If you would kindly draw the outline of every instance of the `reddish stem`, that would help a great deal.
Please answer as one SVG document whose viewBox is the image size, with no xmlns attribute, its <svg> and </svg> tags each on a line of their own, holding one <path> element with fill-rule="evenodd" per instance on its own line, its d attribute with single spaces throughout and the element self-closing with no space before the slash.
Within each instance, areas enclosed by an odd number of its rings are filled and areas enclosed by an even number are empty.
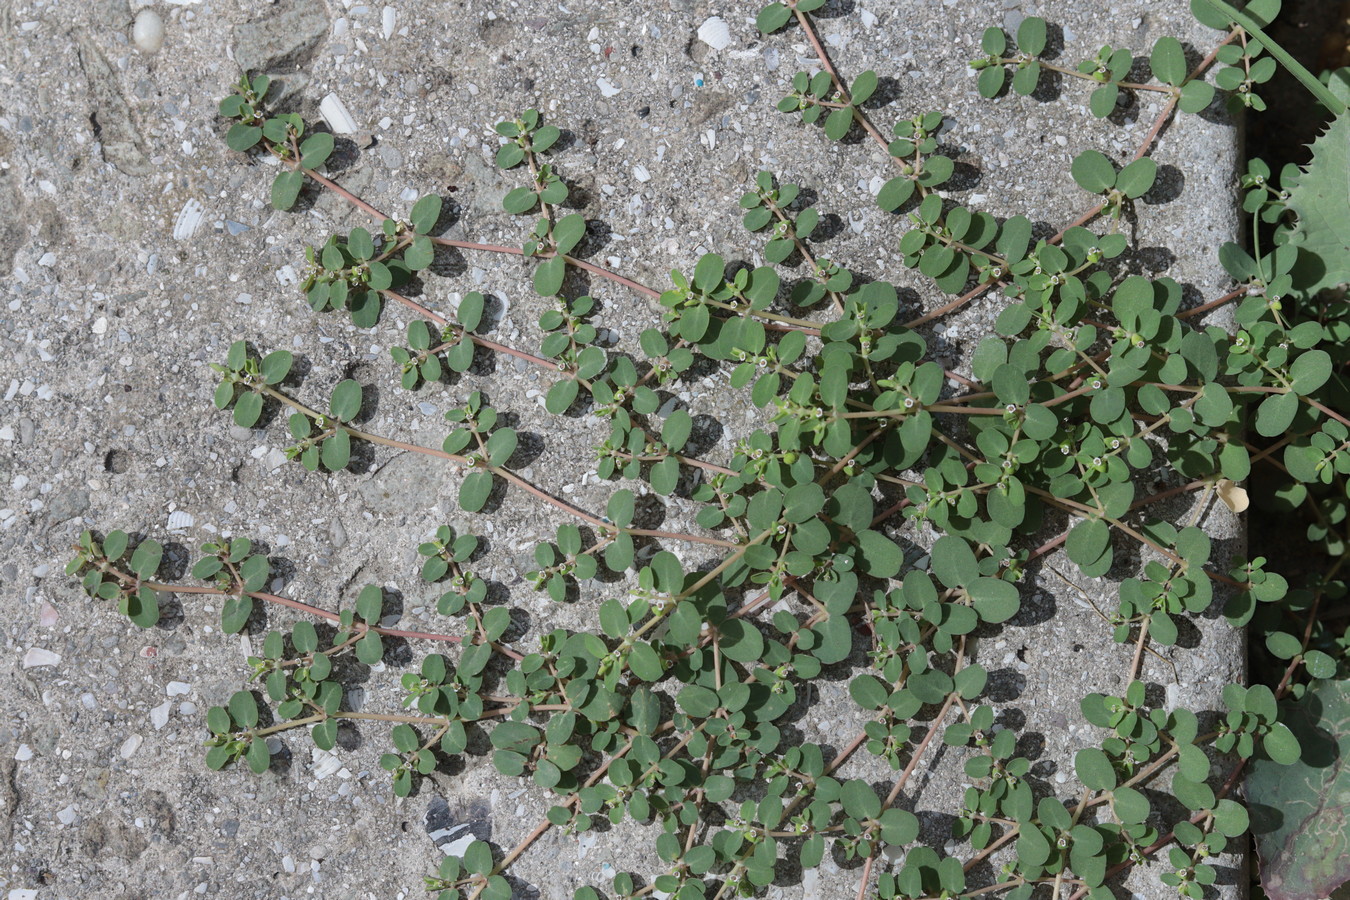
<svg viewBox="0 0 1350 900">
<path fill-rule="evenodd" d="M 250 591 L 244 592 L 246 596 L 283 606 L 330 621 L 340 623 L 342 615 L 307 603 L 267 592 Z M 235 596 L 234 592 L 206 586 L 180 585 L 155 582 L 144 582 L 144 586 L 160 592 L 175 593 L 205 594 L 219 596 Z M 457 643 L 462 642 L 462 638 L 458 636 L 371 626 L 368 629 L 386 636 Z"/>
</svg>

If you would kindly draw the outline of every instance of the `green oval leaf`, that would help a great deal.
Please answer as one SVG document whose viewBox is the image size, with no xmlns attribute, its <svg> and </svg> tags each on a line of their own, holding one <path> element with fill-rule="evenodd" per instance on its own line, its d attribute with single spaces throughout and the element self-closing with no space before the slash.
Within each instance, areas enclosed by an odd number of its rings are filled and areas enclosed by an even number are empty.
<svg viewBox="0 0 1350 900">
<path fill-rule="evenodd" d="M 429 238 L 419 233 L 413 240 L 412 244 L 404 251 L 403 262 L 411 271 L 418 271 L 428 268 L 434 260 L 434 247 Z"/>
<path fill-rule="evenodd" d="M 1157 165 L 1150 157 L 1145 157 L 1129 163 L 1119 174 L 1116 179 L 1116 186 L 1127 198 L 1136 199 L 1142 196 L 1151 189 L 1156 179 Z"/>
<path fill-rule="evenodd" d="M 826 136 L 832 140 L 842 140 L 847 134 L 853 124 L 853 113 L 852 108 L 847 106 L 833 110 L 827 118 L 824 128 Z"/>
<path fill-rule="evenodd" d="M 762 8 L 756 17 L 756 27 L 764 34 L 770 33 L 784 26 L 792 17 L 792 10 L 781 2 L 773 2 Z"/>
<path fill-rule="evenodd" d="M 1290 369 L 1290 374 L 1293 390 L 1301 395 L 1308 395 L 1324 385 L 1331 376 L 1333 365 L 1331 356 L 1325 350 L 1315 349 L 1304 352 L 1296 358 Z"/>
<path fill-rule="evenodd" d="M 291 352 L 284 350 L 277 350 L 267 355 L 261 362 L 261 373 L 266 384 L 274 385 L 284 380 L 292 367 L 293 359 Z"/>
<path fill-rule="evenodd" d="M 1077 184 L 1085 190 L 1094 194 L 1102 194 L 1114 187 L 1116 182 L 1116 171 L 1110 160 L 1099 151 L 1090 149 L 1078 155 L 1071 164 L 1071 174 Z"/>
<path fill-rule="evenodd" d="M 349 434 L 346 429 L 340 428 L 331 436 L 323 441 L 320 448 L 320 458 L 323 465 L 331 471 L 339 471 L 346 468 L 351 458 L 351 443 Z"/>
<path fill-rule="evenodd" d="M 490 464 L 494 466 L 504 466 L 515 451 L 518 444 L 517 432 L 513 429 L 506 428 L 495 431 L 486 442 L 486 450 Z"/>
<path fill-rule="evenodd" d="M 426 234 L 433 229 L 440 217 L 442 209 L 442 198 L 436 195 L 426 195 L 417 200 L 410 213 L 410 224 L 416 234 Z"/>
<path fill-rule="evenodd" d="M 1277 437 L 1288 431 L 1299 409 L 1298 394 L 1290 392 L 1281 394 L 1272 394 L 1262 401 L 1257 409 L 1255 424 L 1257 432 L 1264 437 Z"/>
<path fill-rule="evenodd" d="M 935 542 L 931 551 L 931 570 L 946 587 L 958 587 L 975 581 L 979 576 L 979 566 L 973 551 L 965 540 L 954 535 L 945 535 Z"/>
<path fill-rule="evenodd" d="M 281 172 L 274 180 L 271 188 L 270 197 L 272 207 L 283 211 L 291 209 L 294 205 L 304 184 L 304 175 L 300 170 Z"/>
<path fill-rule="evenodd" d="M 1031 16 L 1024 19 L 1017 29 L 1016 41 L 1018 48 L 1023 52 L 1032 56 L 1040 55 L 1044 51 L 1047 40 L 1047 23 L 1042 17 Z"/>
<path fill-rule="evenodd" d="M 300 147 L 301 157 L 301 166 L 306 169 L 313 169 L 323 165 L 334 150 L 334 140 L 333 135 L 325 132 L 316 132 L 304 140 Z"/>
<path fill-rule="evenodd" d="M 1180 85 L 1185 79 L 1188 73 L 1183 47 L 1175 37 L 1163 36 L 1156 41 L 1150 56 L 1150 65 L 1154 76 L 1164 83 L 1174 86 Z"/>
<path fill-rule="evenodd" d="M 459 502 L 462 509 L 469 512 L 477 512 L 482 509 L 491 493 L 493 485 L 493 477 L 490 472 L 478 470 L 472 472 L 465 477 L 459 492 Z"/>
<path fill-rule="evenodd" d="M 585 236 L 587 224 L 584 216 L 573 212 L 561 218 L 553 225 L 553 236 L 558 254 L 569 254 Z"/>
<path fill-rule="evenodd" d="M 1091 790 L 1104 791 L 1114 790 L 1118 783 L 1116 772 L 1108 756 L 1100 748 L 1090 747 L 1079 751 L 1075 757 L 1075 769 L 1078 777 L 1085 787 Z"/>
<path fill-rule="evenodd" d="M 236 425 L 245 428 L 251 428 L 256 424 L 261 415 L 263 408 L 263 398 L 259 393 L 249 392 L 240 395 L 235 404 L 233 415 L 233 420 Z"/>
<path fill-rule="evenodd" d="M 244 595 L 227 597 L 222 604 L 221 617 L 221 630 L 231 635 L 240 632 L 245 626 L 253 608 L 253 599 L 246 594 Z"/>
<path fill-rule="evenodd" d="M 1072 561 L 1081 566 L 1093 564 L 1100 558 L 1110 544 L 1110 529 L 1106 522 L 1100 519 L 1087 519 L 1079 522 L 1070 530 L 1065 545 L 1065 552 Z"/>
<path fill-rule="evenodd" d="M 363 390 L 360 383 L 351 379 L 346 379 L 338 384 L 334 389 L 330 399 L 330 411 L 331 415 L 343 422 L 350 422 L 359 412 L 362 404 Z"/>
<path fill-rule="evenodd" d="M 226 143 L 230 149 L 242 152 L 251 149 L 261 140 L 263 133 L 260 126 L 235 123 L 229 129 L 226 136 Z"/>
<path fill-rule="evenodd" d="M 544 261 L 535 270 L 533 281 L 534 290 L 540 295 L 546 297 L 557 295 L 561 289 L 566 271 L 566 261 L 559 256 Z"/>
<path fill-rule="evenodd" d="M 569 409 L 579 394 L 579 383 L 574 379 L 568 378 L 555 383 L 549 390 L 546 396 L 545 405 L 547 411 L 555 415 L 560 415 Z"/>
</svg>

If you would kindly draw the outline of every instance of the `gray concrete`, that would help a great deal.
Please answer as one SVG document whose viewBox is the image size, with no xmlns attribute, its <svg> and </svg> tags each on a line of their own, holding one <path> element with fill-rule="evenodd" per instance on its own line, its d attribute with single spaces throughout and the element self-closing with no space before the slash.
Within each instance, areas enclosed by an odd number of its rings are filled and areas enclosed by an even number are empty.
<svg viewBox="0 0 1350 900">
<path fill-rule="evenodd" d="M 210 407 L 213 363 L 235 339 L 294 350 L 311 365 L 301 393 L 318 403 L 343 376 L 379 385 L 370 430 L 439 445 L 442 411 L 479 386 L 540 440 L 533 475 L 595 510 L 613 488 L 590 477 L 583 449 L 603 438 L 593 420 L 547 417 L 540 396 L 549 380 L 499 358 L 495 374 L 407 395 L 392 379 L 386 347 L 400 339 L 404 317 L 393 311 L 374 332 L 313 314 L 288 284 L 307 245 L 364 220 L 331 196 L 284 215 L 265 205 L 272 170 L 226 149 L 215 109 L 244 59 L 285 76 L 285 90 L 308 118 L 329 91 L 342 98 L 362 133 L 341 181 L 381 208 L 402 214 L 415 194 L 458 186 L 456 236 L 518 244 L 523 228 L 497 205 L 510 185 L 486 156 L 496 119 L 533 104 L 574 135 L 556 162 L 612 236 L 595 257 L 651 285 L 710 250 L 752 261 L 761 240 L 743 231 L 734 202 L 760 167 L 810 188 L 843 225 L 820 253 L 907 287 L 914 310 L 943 302 L 930 285 L 903 269 L 893 248 L 899 230 L 871 201 L 886 162 L 872 143 L 835 144 L 772 108 L 806 49 L 795 30 L 763 40 L 752 26 L 755 3 L 603 0 L 397 3 L 393 34 L 383 34 L 381 6 L 343 0 L 186 0 L 157 4 L 168 33 L 161 53 L 145 58 L 128 43 L 137 0 L 0 3 L 0 256 L 4 305 L 0 311 L 0 754 L 0 884 L 12 897 L 416 897 L 439 854 L 421 825 L 431 799 L 490 805 L 494 842 L 509 848 L 549 805 L 541 792 L 496 775 L 481 757 L 399 803 L 375 763 L 388 738 L 370 727 L 328 773 L 303 739 L 286 741 L 294 756 L 262 776 L 208 772 L 200 760 L 204 710 L 241 686 L 247 642 L 217 633 L 218 613 L 184 596 L 181 618 L 145 633 L 83 596 L 61 571 L 80 529 L 122 527 L 190 548 L 219 532 L 251 536 L 294 565 L 285 592 L 334 609 L 368 581 L 401 587 L 407 628 L 435 624 L 434 595 L 416 581 L 415 543 L 445 521 L 488 535 L 494 551 L 477 569 L 505 585 L 535 626 L 589 627 L 596 604 L 619 588 L 594 585 L 575 606 L 555 607 L 517 579 L 557 521 L 526 502 L 475 520 L 456 511 L 454 471 L 379 450 L 364 471 L 314 477 L 280 461 L 284 424 L 244 431 Z M 1206 49 L 1214 34 L 1189 22 L 1182 0 L 1124 0 L 1106 5 L 1067 2 L 863 0 L 821 28 L 844 72 L 873 68 L 895 80 L 895 99 L 873 115 L 880 125 L 935 107 L 952 113 L 951 143 L 976 177 L 953 196 L 1000 216 L 1021 213 L 1058 228 L 1087 206 L 1066 173 L 1072 156 L 1092 146 L 1128 158 L 1159 108 L 1151 96 L 1120 125 L 1093 120 L 1078 84 L 1065 85 L 1058 100 L 979 98 L 967 68 L 984 27 L 1038 13 L 1061 25 L 1069 65 L 1107 43 L 1144 50 L 1166 32 Z M 1130 656 L 1073 590 L 1041 568 L 1020 616 L 977 648 L 1039 746 L 1038 777 L 1070 796 L 1073 752 L 1097 739 L 1076 714 L 1083 693 L 1119 690 Z M 1237 229 L 1230 202 L 1236 133 L 1222 118 L 1188 116 L 1164 132 L 1155 158 L 1185 176 L 1178 197 L 1140 206 L 1139 246 L 1160 249 L 1137 258 L 1140 272 L 1173 275 L 1204 299 L 1225 287 L 1212 249 Z M 565 897 L 609 866 L 655 874 L 646 839 L 619 830 L 580 841 L 550 833 L 517 869 L 522 896 Z M 428 285 L 430 303 L 476 287 L 506 300 L 495 338 L 534 348 L 538 305 L 516 260 L 468 255 Z M 1206 616 L 1198 646 L 1172 653 L 1180 680 L 1167 696 L 1212 709 L 1222 684 L 1242 674 L 1241 636 Z M 722 393 L 711 381 L 685 385 L 681 398 L 725 427 L 706 457 L 724 459 L 735 436 L 758 416 L 745 395 Z M 949 751 L 904 799 L 939 833 L 959 800 L 960 754 Z M 931 341 L 957 367 L 989 330 L 1000 301 L 992 296 L 936 328 Z M 621 347 L 658 320 L 654 304 L 606 284 L 591 285 Z M 856 730 L 842 680 L 828 681 L 803 737 L 842 746 Z M 820 874 L 769 892 L 772 897 L 835 897 L 854 890 L 859 872 L 827 861 Z M 364 684 L 367 709 L 393 704 L 398 673 L 392 666 Z M 1234 519 L 1208 507 L 1202 520 L 1226 552 L 1242 547 Z M 1052 564 L 1101 604 L 1114 605 L 1113 581 L 1083 579 L 1059 557 Z M 730 23 L 732 45 L 713 52 L 694 33 L 714 13 Z M 1151 898 L 1170 895 L 1151 875 L 1130 884 Z M 54 664 L 23 667 L 32 647 L 58 655 Z M 1149 658 L 1149 679 L 1168 686 L 1172 670 Z M 1241 875 L 1226 867 L 1224 894 L 1241 893 Z M 187 512 L 193 524 L 171 531 L 170 512 Z M 673 503 L 668 521 L 677 527 L 692 511 Z"/>
</svg>

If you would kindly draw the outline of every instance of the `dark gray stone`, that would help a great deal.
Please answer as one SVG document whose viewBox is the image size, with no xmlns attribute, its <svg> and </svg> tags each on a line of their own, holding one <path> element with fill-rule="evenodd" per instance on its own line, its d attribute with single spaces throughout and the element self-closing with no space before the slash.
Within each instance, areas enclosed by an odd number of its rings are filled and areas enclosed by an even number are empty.
<svg viewBox="0 0 1350 900">
<path fill-rule="evenodd" d="M 71 488 L 55 493 L 49 502 L 47 508 L 48 517 L 53 522 L 62 522 L 82 514 L 89 508 L 90 502 L 89 491 L 82 489 Z"/>
<path fill-rule="evenodd" d="M 125 174 L 135 176 L 149 175 L 153 168 L 141 142 L 139 129 L 132 117 L 132 108 L 119 89 L 120 80 L 99 48 L 84 33 L 77 36 L 79 50 L 78 58 L 86 79 L 92 109 L 84 115 L 96 129 L 102 148 L 103 158 Z"/>
<path fill-rule="evenodd" d="M 329 28 L 329 13 L 324 4 L 318 0 L 290 0 L 278 4 L 261 17 L 235 27 L 233 49 L 235 61 L 244 72 L 253 73 L 298 69 L 310 60 Z"/>
</svg>

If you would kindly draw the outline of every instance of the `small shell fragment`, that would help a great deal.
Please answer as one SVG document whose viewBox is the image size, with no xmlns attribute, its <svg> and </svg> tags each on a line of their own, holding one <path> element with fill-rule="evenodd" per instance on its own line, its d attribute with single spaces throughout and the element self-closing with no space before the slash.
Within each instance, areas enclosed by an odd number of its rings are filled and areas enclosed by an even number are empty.
<svg viewBox="0 0 1350 900">
<path fill-rule="evenodd" d="M 29 649 L 23 658 L 22 665 L 23 669 L 46 666 L 54 666 L 60 663 L 61 655 L 47 649 L 34 647 Z"/>
<path fill-rule="evenodd" d="M 164 39 L 164 26 L 163 21 L 159 14 L 152 9 L 144 8 L 138 12 L 134 21 L 132 32 L 132 40 L 141 51 L 147 54 L 155 54 L 161 49 Z"/>
<path fill-rule="evenodd" d="M 173 237 L 177 240 L 186 240 L 194 234 L 203 220 L 204 208 L 201 202 L 195 199 L 189 199 L 175 219 Z"/>
<path fill-rule="evenodd" d="M 1229 479 L 1221 479 L 1216 486 L 1216 492 L 1220 500 L 1234 513 L 1243 513 L 1248 507 L 1250 502 L 1247 491 Z"/>
<path fill-rule="evenodd" d="M 190 528 L 195 524 L 195 518 L 192 514 L 179 510 L 170 514 L 168 518 L 168 528 L 171 530 L 178 530 Z"/>
<path fill-rule="evenodd" d="M 357 130 L 357 126 L 341 99 L 334 93 L 329 92 L 321 101 L 319 107 L 320 115 L 335 134 L 354 134 Z"/>
<path fill-rule="evenodd" d="M 342 760 L 336 753 L 315 747 L 311 750 L 313 766 L 312 773 L 316 780 L 323 780 L 328 777 L 339 772 L 343 767 Z"/>
<path fill-rule="evenodd" d="M 728 24 L 721 17 L 713 16 L 706 20 L 699 28 L 697 32 L 697 37 L 711 48 L 719 51 L 724 49 L 731 44 L 731 36 Z"/>
<path fill-rule="evenodd" d="M 388 6 L 384 6 L 382 13 L 382 32 L 384 40 L 389 40 L 393 35 L 395 31 L 397 20 L 397 14 L 395 8 Z"/>
<path fill-rule="evenodd" d="M 167 726 L 172 707 L 173 700 L 167 700 L 159 705 L 151 709 L 150 716 L 151 723 L 157 732 Z"/>
</svg>

